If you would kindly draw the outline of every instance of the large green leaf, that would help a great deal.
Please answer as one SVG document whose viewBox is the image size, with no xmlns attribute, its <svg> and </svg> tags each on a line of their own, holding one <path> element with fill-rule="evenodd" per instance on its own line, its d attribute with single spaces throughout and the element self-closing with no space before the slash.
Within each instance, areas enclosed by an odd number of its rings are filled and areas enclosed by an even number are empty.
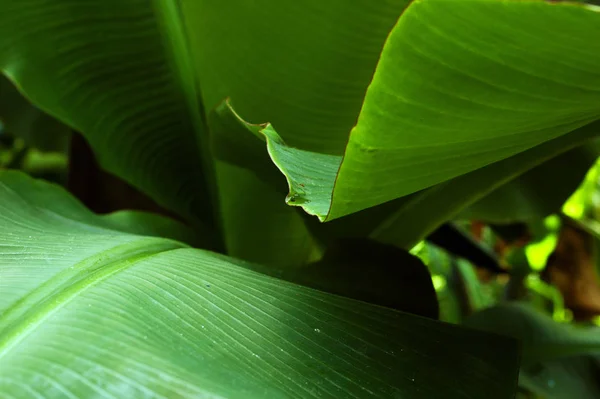
<svg viewBox="0 0 600 399">
<path fill-rule="evenodd" d="M 559 212 L 565 202 L 581 184 L 589 170 L 595 164 L 600 152 L 600 141 L 596 139 L 591 142 L 555 157 L 534 168 L 494 191 L 462 212 L 459 217 L 467 219 L 475 219 L 503 223 L 521 220 L 542 219 L 551 214 Z"/>
<path fill-rule="evenodd" d="M 579 327 L 557 323 L 549 316 L 543 314 L 524 304 L 517 303 L 500 305 L 475 314 L 467 321 L 467 325 L 517 338 L 522 342 L 522 365 L 520 385 L 549 399 L 596 398 L 600 395 L 600 385 L 598 381 L 600 345 L 600 329 L 596 327 Z"/>
<path fill-rule="evenodd" d="M 4 396 L 17 398 L 130 397 L 296 398 L 318 397 L 391 398 L 457 398 L 482 397 L 508 399 L 514 395 L 518 359 L 514 340 L 453 326 L 288 283 L 261 273 L 258 267 L 162 238 L 131 234 L 110 229 L 105 220 L 90 213 L 60 188 L 15 172 L 0 172 L 0 333 L 0 391 Z M 155 232 L 151 219 L 135 227 L 135 233 Z"/>
<path fill-rule="evenodd" d="M 245 86 L 246 94 L 227 93 L 243 118 L 254 121 L 259 117 L 274 124 L 262 126 L 261 132 L 266 136 L 271 156 L 290 182 L 289 203 L 299 205 L 322 220 L 330 220 L 389 201 L 448 180 L 517 154 L 586 125 L 600 117 L 600 109 L 595 105 L 599 97 L 600 77 L 594 66 L 600 61 L 600 43 L 586 39 L 600 34 L 600 14 L 597 7 L 576 3 L 473 0 L 456 3 L 442 0 L 414 1 L 403 13 L 387 38 L 357 121 L 350 135 L 345 151 L 331 154 L 326 143 L 319 150 L 314 137 L 310 145 L 299 144 L 299 128 L 312 137 L 319 125 L 310 116 L 281 121 L 285 114 L 248 111 L 247 101 L 259 104 L 281 101 L 280 93 L 274 86 L 259 80 Z M 230 70 L 232 60 L 214 50 L 215 57 L 200 57 L 204 65 Z M 262 72 L 279 76 L 281 64 L 265 62 L 265 52 L 257 51 L 254 56 Z M 240 48 L 244 48 L 245 35 L 232 42 Z M 247 9 L 243 17 L 254 23 L 252 11 Z M 299 100 L 295 104 L 304 111 L 309 105 Z M 242 52 L 245 61 L 248 65 L 253 55 Z M 290 107 L 297 97 L 291 96 L 285 104 Z M 249 72 L 243 77 L 253 80 L 254 74 Z M 297 81 L 298 88 L 304 88 L 303 81 Z M 265 12 L 264 8 L 256 8 L 255 13 Z M 321 141 L 325 143 L 330 137 L 325 135 Z M 317 59 L 328 59 L 312 54 Z"/>
<path fill-rule="evenodd" d="M 198 148 L 204 131 L 203 115 L 197 92 L 197 79 L 193 73 L 177 3 L 172 1 L 122 0 L 95 1 L 43 0 L 0 0 L 0 73 L 4 73 L 32 103 L 86 136 L 95 151 L 101 165 L 149 194 L 162 205 L 196 220 L 210 218 L 210 207 L 203 206 L 207 199 Z"/>
<path fill-rule="evenodd" d="M 592 66 L 600 60 L 600 43 L 594 42 L 586 46 L 588 35 L 600 34 L 598 8 L 574 3 L 561 3 L 481 0 L 454 2 L 436 0 L 412 2 L 389 36 L 338 173 L 327 219 L 390 200 L 473 170 L 520 152 L 586 124 L 600 116 L 599 108 L 591 105 L 599 96 L 600 76 Z M 565 55 L 565 48 L 580 50 Z M 340 202 L 336 210 L 336 197 Z M 360 191 L 370 194 L 361 196 Z"/>
</svg>

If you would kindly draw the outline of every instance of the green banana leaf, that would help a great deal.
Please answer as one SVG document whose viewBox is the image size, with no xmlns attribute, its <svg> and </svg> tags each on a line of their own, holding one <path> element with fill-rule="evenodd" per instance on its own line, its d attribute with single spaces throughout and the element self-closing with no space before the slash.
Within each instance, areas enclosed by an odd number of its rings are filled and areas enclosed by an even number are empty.
<svg viewBox="0 0 600 399">
<path fill-rule="evenodd" d="M 213 220 L 207 189 L 207 172 L 203 170 L 199 144 L 205 132 L 203 111 L 198 99 L 199 91 L 186 44 L 186 38 L 177 3 L 170 1 L 110 0 L 106 1 L 2 0 L 0 4 L 0 71 L 36 106 L 84 135 L 91 145 L 101 165 L 148 194 L 161 205 L 199 223 Z"/>
<path fill-rule="evenodd" d="M 261 273 L 259 267 L 221 255 L 197 249 L 169 238 L 157 238 L 156 220 L 142 218 L 130 233 L 120 217 L 100 217 L 91 213 L 59 187 L 16 172 L 0 171 L 0 314 L 0 391 L 5 397 L 70 398 L 80 397 L 259 398 L 452 398 L 483 397 L 506 399 L 514 396 L 518 355 L 515 340 L 454 326 L 289 283 Z M 161 232 L 179 236 L 185 229 L 176 222 L 161 222 Z"/>
<path fill-rule="evenodd" d="M 600 123 L 594 122 L 570 133 L 544 143 L 534 148 L 414 194 L 331 221 L 323 225 L 306 220 L 307 225 L 315 235 L 324 241 L 333 236 L 345 236 L 368 237 L 407 249 L 411 248 L 441 224 L 457 216 L 461 210 L 490 194 L 528 170 L 537 166 L 587 142 L 600 132 Z M 255 176 L 283 195 L 287 192 L 287 204 L 302 206 L 305 210 L 325 209 L 328 201 L 323 201 L 315 205 L 307 195 L 312 195 L 316 200 L 327 197 L 327 181 L 334 179 L 323 166 L 335 161 L 336 156 L 317 154 L 287 146 L 271 125 L 256 125 L 245 122 L 232 108 L 230 102 L 225 101 L 212 112 L 210 118 L 219 129 L 211 136 L 214 154 L 221 161 L 252 171 Z M 267 140 L 267 152 L 259 145 Z M 287 188 L 280 171 L 287 177 Z M 269 155 L 279 172 L 268 160 Z M 593 151 L 594 145 L 588 150 Z"/>
<path fill-rule="evenodd" d="M 458 217 L 459 212 L 520 175 L 526 171 L 536 166 L 584 143 L 590 139 L 597 136 L 600 131 L 600 123 L 596 121 L 570 133 L 544 143 L 527 151 L 445 182 L 406 198 L 388 203 L 398 205 L 396 210 L 390 213 L 370 234 L 371 238 L 395 244 L 405 248 L 410 248 L 424 238 L 443 222 Z"/>
<path fill-rule="evenodd" d="M 290 184 L 288 203 L 301 206 L 308 212 L 326 221 L 395 199 L 486 166 L 556 138 L 598 119 L 600 111 L 592 106 L 600 77 L 591 66 L 597 61 L 599 44 L 584 38 L 600 33 L 597 22 L 600 17 L 597 7 L 578 3 L 563 3 L 475 0 L 452 3 L 440 0 L 410 3 L 388 36 L 356 122 L 343 153 L 312 150 L 313 146 L 302 146 L 297 135 L 274 115 L 265 115 L 259 122 L 273 122 L 260 129 L 266 137 L 272 159 L 286 176 Z M 279 90 L 260 80 L 262 87 L 245 96 L 231 89 L 231 103 L 245 120 L 256 122 L 260 112 L 245 112 L 248 101 L 263 104 L 279 98 Z M 230 52 L 220 56 L 202 58 L 202 63 L 219 65 L 215 70 L 231 70 L 239 54 L 229 57 Z M 295 128 L 313 133 L 317 126 L 303 123 Z M 251 23 L 252 10 L 248 10 L 241 25 Z M 262 70 L 279 73 L 279 63 Z M 565 53 L 564 48 L 577 48 L 581 51 Z M 237 45 L 241 48 L 246 37 L 239 37 Z M 557 28 L 548 32 L 548 24 Z M 319 175 L 314 178 L 316 164 Z"/>
<path fill-rule="evenodd" d="M 518 303 L 508 303 L 484 310 L 471 316 L 464 324 L 480 329 L 514 337 L 520 340 L 522 348 L 522 356 L 520 385 L 546 399 L 564 399 L 575 398 L 592 399 L 600 396 L 600 383 L 598 379 L 600 371 L 600 329 L 595 326 L 579 326 L 557 323 L 550 316 L 539 312 L 526 304 Z"/>
<path fill-rule="evenodd" d="M 73 2 L 62 0 L 1 0 L 0 9 L 0 69 L 38 107 L 85 134 L 103 166 L 144 190 L 164 206 L 195 219 L 211 219 L 206 200 L 217 201 L 203 103 L 210 109 L 228 96 L 243 118 L 251 122 L 270 122 L 289 146 L 306 152 L 306 157 L 286 159 L 279 165 L 293 181 L 317 163 L 321 179 L 305 191 L 295 186 L 288 199 L 323 220 L 331 220 L 422 190 L 543 144 L 598 119 L 600 42 L 588 39 L 600 34 L 598 6 L 574 2 L 468 0 L 456 3 L 443 0 L 374 2 L 367 0 L 353 2 L 312 0 L 301 3 L 189 0 L 179 2 L 127 0 Z M 25 26 L 36 26 L 25 34 L 13 34 Z M 271 146 L 279 142 L 271 135 Z"/>
<path fill-rule="evenodd" d="M 560 212 L 562 206 L 583 181 L 590 168 L 594 166 L 600 154 L 600 141 L 596 139 L 592 141 L 549 160 L 534 168 L 489 194 L 481 200 L 469 207 L 459 214 L 458 218 L 482 220 L 491 222 L 504 223 L 527 220 L 542 219 L 551 214 Z"/>
</svg>

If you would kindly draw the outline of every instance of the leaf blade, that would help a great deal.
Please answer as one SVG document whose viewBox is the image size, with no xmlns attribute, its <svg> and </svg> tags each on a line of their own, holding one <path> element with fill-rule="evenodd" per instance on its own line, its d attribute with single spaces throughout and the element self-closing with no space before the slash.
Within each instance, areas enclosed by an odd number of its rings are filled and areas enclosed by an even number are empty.
<svg viewBox="0 0 600 399">
<path fill-rule="evenodd" d="M 307 397 L 388 397 L 396 395 L 418 398 L 464 397 L 471 392 L 489 392 L 490 386 L 497 387 L 489 397 L 505 399 L 513 395 L 517 354 L 513 341 L 476 332 L 287 283 L 261 273 L 261 268 L 221 255 L 190 248 L 173 241 L 124 233 L 97 226 L 59 187 L 35 181 L 21 173 L 0 172 L 0 227 L 11 234 L 3 235 L 0 244 L 0 313 L 11 315 L 0 322 L 0 341 L 7 342 L 14 336 L 9 332 L 29 328 L 0 358 L 1 391 L 14 396 L 26 393 L 43 398 L 103 395 L 107 397 L 154 395 L 173 397 L 209 396 L 234 398 Z M 479 370 L 465 375 L 461 366 L 456 377 L 432 372 L 437 368 L 451 370 L 458 358 L 464 367 Z M 23 312 L 12 311 L 29 294 L 37 292 L 30 301 L 47 307 L 22 305 Z M 45 202 L 35 194 L 48 189 L 61 201 Z M 490 338 L 498 344 L 498 353 L 489 354 Z M 43 316 L 38 325 L 27 322 Z M 429 361 L 433 355 L 440 361 Z M 121 255 L 110 256 L 112 250 Z"/>
<path fill-rule="evenodd" d="M 197 85 L 188 63 L 182 24 L 178 19 L 175 2 L 157 0 L 149 2 L 136 0 L 100 2 L 42 1 L 33 0 L 20 2 L 0 1 L 0 23 L 2 27 L 0 45 L 0 69 L 33 104 L 83 134 L 92 146 L 101 165 L 151 196 L 167 208 L 194 220 L 212 220 L 212 214 L 197 204 L 206 200 L 206 173 L 200 160 L 199 144 L 204 134 L 202 109 L 197 100 Z M 9 33 L 19 31 L 23 25 L 39 27 L 16 35 Z"/>
</svg>

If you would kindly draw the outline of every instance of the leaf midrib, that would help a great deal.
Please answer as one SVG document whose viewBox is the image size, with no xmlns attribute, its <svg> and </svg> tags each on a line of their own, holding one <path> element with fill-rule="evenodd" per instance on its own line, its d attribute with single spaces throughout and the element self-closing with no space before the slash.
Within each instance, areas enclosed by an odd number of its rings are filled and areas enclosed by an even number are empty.
<svg viewBox="0 0 600 399">
<path fill-rule="evenodd" d="M 120 245 L 86 258 L 69 267 L 67 267 L 33 290 L 7 309 L 0 317 L 0 359 L 16 346 L 46 320 L 69 303 L 83 292 L 115 274 L 125 270 L 141 261 L 157 255 L 161 253 L 186 247 L 186 245 L 170 240 L 159 238 L 145 238 Z"/>
</svg>

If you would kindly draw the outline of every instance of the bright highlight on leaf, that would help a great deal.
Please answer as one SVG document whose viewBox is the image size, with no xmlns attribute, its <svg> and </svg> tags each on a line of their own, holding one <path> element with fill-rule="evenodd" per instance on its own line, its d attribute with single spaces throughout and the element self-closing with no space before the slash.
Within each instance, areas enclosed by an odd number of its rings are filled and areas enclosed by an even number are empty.
<svg viewBox="0 0 600 399">
<path fill-rule="evenodd" d="M 438 291 L 444 290 L 446 287 L 447 282 L 445 277 L 441 275 L 433 275 L 432 278 L 435 290 Z"/>
</svg>

